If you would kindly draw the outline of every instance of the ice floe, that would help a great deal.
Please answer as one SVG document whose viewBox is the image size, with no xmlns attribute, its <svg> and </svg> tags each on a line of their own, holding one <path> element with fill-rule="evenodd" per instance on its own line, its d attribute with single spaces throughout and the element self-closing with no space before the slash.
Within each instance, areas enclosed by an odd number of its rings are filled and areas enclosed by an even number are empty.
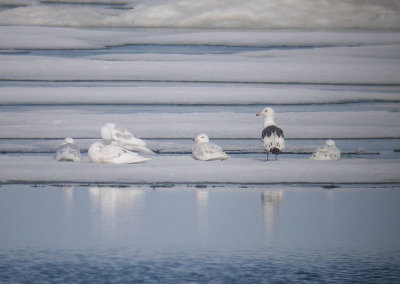
<svg viewBox="0 0 400 284">
<path fill-rule="evenodd" d="M 282 159 L 268 162 L 264 160 L 240 158 L 233 158 L 221 163 L 199 163 L 189 155 L 183 156 L 156 156 L 151 160 L 145 163 L 132 165 L 109 165 L 89 163 L 88 158 L 84 157 L 80 163 L 60 163 L 50 157 L 40 156 L 29 156 L 21 157 L 9 155 L 2 155 L 0 162 L 0 180 L 7 182 L 69 182 L 112 183 L 194 183 L 198 182 L 221 183 L 267 183 L 379 183 L 400 183 L 399 166 L 399 160 L 384 159 L 380 160 L 360 159 L 343 159 L 334 163 L 327 161 L 316 162 L 306 158 L 302 159 Z"/>
</svg>

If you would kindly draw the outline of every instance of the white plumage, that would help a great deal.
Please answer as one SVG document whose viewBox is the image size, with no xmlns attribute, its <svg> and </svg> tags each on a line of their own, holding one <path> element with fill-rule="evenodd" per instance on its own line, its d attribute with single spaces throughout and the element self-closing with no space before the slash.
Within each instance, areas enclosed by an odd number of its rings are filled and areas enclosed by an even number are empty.
<svg viewBox="0 0 400 284">
<path fill-rule="evenodd" d="M 121 147 L 133 151 L 137 151 L 148 154 L 154 154 L 154 152 L 146 147 L 146 143 L 135 135 L 128 129 L 123 126 L 113 123 L 106 123 L 101 129 L 101 136 L 105 144 L 115 143 Z"/>
<path fill-rule="evenodd" d="M 310 159 L 315 160 L 339 160 L 341 154 L 339 149 L 335 146 L 335 142 L 332 140 L 326 140 L 325 145 L 319 147 L 315 150 L 310 158 Z"/>
<path fill-rule="evenodd" d="M 229 156 L 217 145 L 209 142 L 209 138 L 206 134 L 202 133 L 203 134 L 199 134 L 196 138 L 192 139 L 198 143 L 193 147 L 192 152 L 193 157 L 198 160 L 206 161 L 217 160 L 224 160 L 229 159 Z"/>
<path fill-rule="evenodd" d="M 150 158 L 145 157 L 141 156 L 137 153 L 124 149 L 119 146 L 115 144 L 103 145 L 102 143 L 96 142 L 89 147 L 88 153 L 90 161 L 94 163 L 120 164 L 126 164 L 142 162 L 150 160 Z"/>
<path fill-rule="evenodd" d="M 56 149 L 55 159 L 58 161 L 74 161 L 76 162 L 81 160 L 81 156 L 79 147 L 78 146 L 74 144 L 74 140 L 71 138 L 65 138 L 63 143 Z"/>
<path fill-rule="evenodd" d="M 274 111 L 271 107 L 267 107 L 260 112 L 255 115 L 264 117 L 264 128 L 262 132 L 262 146 L 266 149 L 267 155 L 267 160 L 270 153 L 275 154 L 275 159 L 277 159 L 277 155 L 285 148 L 285 144 L 284 135 L 282 129 L 277 126 L 274 121 Z"/>
</svg>

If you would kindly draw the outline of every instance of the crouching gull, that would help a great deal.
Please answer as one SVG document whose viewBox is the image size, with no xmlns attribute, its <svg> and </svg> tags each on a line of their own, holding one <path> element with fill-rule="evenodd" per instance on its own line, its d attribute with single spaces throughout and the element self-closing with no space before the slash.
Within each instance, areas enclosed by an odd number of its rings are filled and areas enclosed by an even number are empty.
<svg viewBox="0 0 400 284">
<path fill-rule="evenodd" d="M 148 154 L 154 154 L 154 152 L 146 147 L 146 143 L 135 135 L 129 130 L 123 126 L 113 123 L 106 123 L 101 129 L 101 136 L 105 144 L 115 143 L 121 147 L 133 151 L 137 151 Z"/>
<path fill-rule="evenodd" d="M 193 140 L 198 143 L 193 147 L 192 152 L 193 157 L 198 160 L 206 161 L 219 160 L 224 160 L 229 159 L 229 156 L 217 145 L 209 142 L 209 138 L 206 134 L 202 133 L 197 136 L 197 137 L 193 139 Z"/>
<path fill-rule="evenodd" d="M 340 158 L 340 150 L 335 146 L 335 142 L 332 140 L 326 140 L 325 145 L 319 147 L 315 150 L 310 158 L 310 159 L 315 160 L 339 160 Z"/>
<path fill-rule="evenodd" d="M 89 160 L 93 163 L 121 164 L 126 164 L 143 162 L 151 159 L 146 157 L 141 156 L 137 153 L 124 149 L 117 145 L 113 143 L 108 145 L 104 145 L 98 142 L 91 145 L 88 151 Z"/>
<path fill-rule="evenodd" d="M 56 153 L 54 158 L 58 161 L 72 161 L 76 162 L 81 160 L 81 156 L 79 147 L 78 146 L 74 144 L 74 140 L 69 137 L 64 139 L 63 143 L 56 149 Z"/>
<path fill-rule="evenodd" d="M 264 117 L 264 128 L 262 132 L 262 146 L 266 149 L 267 155 L 267 162 L 270 153 L 275 154 L 275 160 L 277 160 L 277 157 L 285 147 L 284 135 L 282 129 L 276 126 L 274 119 L 274 111 L 271 107 L 267 107 L 260 112 L 255 115 Z"/>
</svg>

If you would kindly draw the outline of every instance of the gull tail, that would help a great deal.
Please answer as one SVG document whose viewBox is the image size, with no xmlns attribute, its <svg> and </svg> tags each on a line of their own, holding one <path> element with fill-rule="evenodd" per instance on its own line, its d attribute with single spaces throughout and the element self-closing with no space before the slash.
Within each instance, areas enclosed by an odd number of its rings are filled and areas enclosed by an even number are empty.
<svg viewBox="0 0 400 284">
<path fill-rule="evenodd" d="M 155 154 L 155 152 L 154 152 L 148 148 L 144 146 L 138 145 L 131 145 L 128 147 L 129 146 L 124 147 L 129 150 L 134 151 L 140 152 L 146 154 Z"/>
</svg>

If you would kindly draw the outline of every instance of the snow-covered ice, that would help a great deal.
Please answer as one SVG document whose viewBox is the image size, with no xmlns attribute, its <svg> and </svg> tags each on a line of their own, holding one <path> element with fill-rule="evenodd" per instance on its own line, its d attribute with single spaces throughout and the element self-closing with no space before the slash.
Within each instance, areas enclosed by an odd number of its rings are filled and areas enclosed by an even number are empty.
<svg viewBox="0 0 400 284">
<path fill-rule="evenodd" d="M 210 137 L 223 138 L 261 138 L 260 129 L 262 122 L 255 116 L 255 112 L 249 113 L 218 112 L 214 113 L 161 113 L 157 114 L 151 113 L 107 113 L 92 111 L 65 109 L 47 109 L 29 110 L 17 112 L 10 109 L 0 112 L 0 138 L 62 138 L 67 136 L 77 138 L 100 138 L 100 130 L 104 123 L 112 121 L 130 128 L 135 134 L 144 139 L 151 138 L 191 138 L 202 132 L 207 131 Z M 348 111 L 339 116 L 336 112 L 291 112 L 279 113 L 275 116 L 285 133 L 285 138 L 393 138 L 400 137 L 400 112 L 372 111 Z"/>
<path fill-rule="evenodd" d="M 73 181 L 88 182 L 179 182 L 333 182 L 397 182 L 399 159 L 346 159 L 330 164 L 318 163 L 305 159 L 284 157 L 282 161 L 267 163 L 251 156 L 234 157 L 220 168 L 220 164 L 212 163 L 210 170 L 194 163 L 190 156 L 191 138 L 203 131 L 224 144 L 223 148 L 231 151 L 259 153 L 260 123 L 254 113 L 267 106 L 280 109 L 276 118 L 287 139 L 286 151 L 290 153 L 310 152 L 319 141 L 310 140 L 342 139 L 348 154 L 369 143 L 384 143 L 385 158 L 390 158 L 400 135 L 400 47 L 399 1 L 364 2 L 352 1 L 310 1 L 306 4 L 302 1 L 234 1 L 228 6 L 214 0 L 199 1 L 122 1 L 118 3 L 100 0 L 98 5 L 90 5 L 92 0 L 71 4 L 50 5 L 39 1 L 19 1 L 10 6 L 8 0 L 0 1 L 0 68 L 0 151 L 17 153 L 0 155 L 1 179 L 9 181 L 68 181 L 64 171 L 77 172 Z M 96 165 L 83 162 L 72 165 L 57 163 L 46 155 L 29 155 L 28 152 L 53 151 L 61 138 L 75 137 L 84 153 L 98 137 L 103 124 L 110 121 L 126 126 L 141 138 L 149 139 L 149 147 L 164 153 L 180 153 L 182 156 L 157 156 L 146 164 L 126 166 Z M 190 172 L 193 167 L 199 167 L 200 175 L 195 178 Z M 381 152 L 375 144 L 368 152 Z M 107 173 L 108 169 L 120 171 L 114 176 Z M 265 175 L 265 168 L 271 168 L 270 176 Z"/>
<path fill-rule="evenodd" d="M 279 183 L 374 183 L 400 183 L 399 168 L 400 161 L 396 160 L 344 159 L 337 161 L 313 161 L 307 158 L 301 159 L 281 159 L 277 161 L 270 161 L 246 158 L 237 158 L 224 161 L 217 161 L 201 163 L 193 159 L 190 154 L 182 156 L 156 156 L 144 164 L 120 165 L 90 164 L 87 158 L 83 158 L 81 163 L 61 163 L 45 156 L 29 156 L 21 157 L 9 155 L 2 155 L 0 161 L 0 179 L 4 182 L 50 182 L 54 183 L 73 182 L 83 183 L 87 182 L 94 183 L 210 183 L 258 183 L 262 184 Z"/>
<path fill-rule="evenodd" d="M 65 83 L 62 88 L 51 85 L 45 87 L 36 85 L 22 84 L 12 86 L 6 85 L 0 87 L 0 99 L 3 104 L 106 104 L 117 103 L 121 105 L 128 104 L 161 104 L 184 105 L 210 105 L 271 104 L 295 105 L 304 104 L 335 104 L 359 102 L 372 102 L 376 101 L 389 102 L 400 102 L 400 87 L 394 86 L 375 87 L 371 86 L 338 86 L 272 85 L 230 84 L 217 85 L 212 84 L 171 83 L 160 86 L 160 84 L 140 83 L 125 84 L 121 86 L 108 85 L 104 83 L 94 83 L 90 86 L 82 86 Z"/>
<path fill-rule="evenodd" d="M 330 29 L 347 28 L 394 29 L 400 27 L 399 16 L 400 4 L 396 1 L 385 0 L 377 1 L 354 1 L 338 0 L 333 2 L 313 0 L 305 1 L 285 1 L 275 0 L 265 1 L 261 0 L 239 1 L 230 1 L 229 4 L 216 0 L 206 0 L 199 2 L 195 0 L 177 1 L 179 0 L 159 1 L 138 0 L 134 1 L 121 1 L 127 9 L 111 9 L 97 5 L 89 6 L 83 6 L 47 5 L 38 1 L 24 1 L 20 4 L 33 4 L 0 12 L 0 24 L 5 25 L 71 26 L 146 27 L 202 28 L 252 28 L 256 27 L 260 29 L 277 28 L 321 28 Z M 93 3 L 93 0 L 81 0 L 74 3 Z M 102 0 L 95 2 L 111 4 L 116 3 Z M 9 0 L 2 0 L 0 4 L 5 1 L 9 3 Z"/>
</svg>

